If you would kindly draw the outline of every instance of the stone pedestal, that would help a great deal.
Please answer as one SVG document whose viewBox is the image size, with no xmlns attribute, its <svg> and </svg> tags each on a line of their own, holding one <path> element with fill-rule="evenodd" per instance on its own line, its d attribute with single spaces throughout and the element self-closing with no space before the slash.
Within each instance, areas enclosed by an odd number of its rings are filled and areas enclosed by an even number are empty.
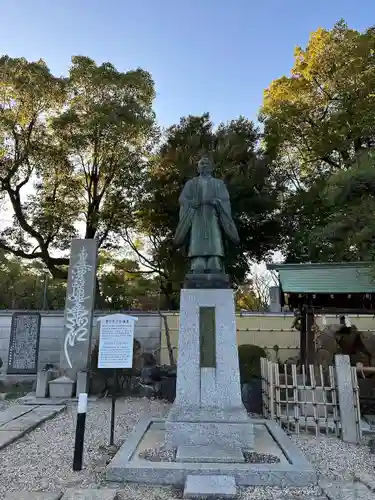
<svg viewBox="0 0 375 500">
<path fill-rule="evenodd" d="M 49 391 L 49 382 L 51 381 L 53 373 L 49 370 L 45 371 L 38 372 L 37 376 L 36 391 L 36 398 L 44 398 L 48 397 Z"/>
<path fill-rule="evenodd" d="M 73 395 L 75 384 L 75 382 L 68 377 L 63 376 L 49 382 L 49 392 L 51 398 L 71 398 Z"/>
<path fill-rule="evenodd" d="M 239 371 L 234 295 L 232 289 L 183 289 L 181 293 L 176 398 L 166 422 L 166 444 L 170 446 L 204 446 L 235 447 L 249 450 L 253 448 L 254 442 L 253 426 L 242 402 Z"/>
</svg>

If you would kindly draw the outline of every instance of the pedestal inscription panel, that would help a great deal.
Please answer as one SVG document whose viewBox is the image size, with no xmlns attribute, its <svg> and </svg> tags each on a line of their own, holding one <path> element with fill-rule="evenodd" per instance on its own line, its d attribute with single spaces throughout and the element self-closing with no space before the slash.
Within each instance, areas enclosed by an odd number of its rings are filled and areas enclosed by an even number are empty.
<svg viewBox="0 0 375 500">
<path fill-rule="evenodd" d="M 200 364 L 201 368 L 216 368 L 216 337 L 215 332 L 216 328 L 215 323 L 215 307 L 199 307 L 199 325 L 200 347 Z"/>
</svg>

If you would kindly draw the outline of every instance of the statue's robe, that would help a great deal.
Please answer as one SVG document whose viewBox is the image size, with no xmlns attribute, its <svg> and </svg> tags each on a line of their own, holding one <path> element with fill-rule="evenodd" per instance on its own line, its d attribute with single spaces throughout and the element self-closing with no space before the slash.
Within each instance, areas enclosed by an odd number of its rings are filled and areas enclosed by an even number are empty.
<svg viewBox="0 0 375 500">
<path fill-rule="evenodd" d="M 229 193 L 223 181 L 212 177 L 204 177 L 200 176 L 187 181 L 179 198 L 180 208 L 180 217 L 175 236 L 175 245 L 186 247 L 188 258 L 205 257 L 224 257 L 224 250 L 222 232 L 236 244 L 239 240 L 237 229 L 232 219 Z M 208 204 L 214 200 L 218 201 L 216 207 Z"/>
</svg>

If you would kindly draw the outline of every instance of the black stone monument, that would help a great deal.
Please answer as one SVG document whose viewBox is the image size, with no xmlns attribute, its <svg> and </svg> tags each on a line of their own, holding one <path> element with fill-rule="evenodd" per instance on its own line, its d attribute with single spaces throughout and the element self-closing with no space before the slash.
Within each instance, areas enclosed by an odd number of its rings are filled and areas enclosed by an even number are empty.
<svg viewBox="0 0 375 500">
<path fill-rule="evenodd" d="M 37 374 L 39 345 L 41 318 L 40 314 L 36 312 L 31 312 L 27 313 L 14 313 L 12 317 L 7 370 L 7 374 Z"/>
</svg>

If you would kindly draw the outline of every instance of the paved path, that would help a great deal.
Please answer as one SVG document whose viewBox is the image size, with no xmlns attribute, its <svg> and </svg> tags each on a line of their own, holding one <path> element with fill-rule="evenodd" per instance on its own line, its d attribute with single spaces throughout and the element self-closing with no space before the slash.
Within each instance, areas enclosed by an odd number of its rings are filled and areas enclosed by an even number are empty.
<svg viewBox="0 0 375 500">
<path fill-rule="evenodd" d="M 10 492 L 6 494 L 4 500 L 115 500 L 117 494 L 116 490 L 103 488 L 104 489 L 69 489 L 64 493 L 29 492 Z"/>
<path fill-rule="evenodd" d="M 12 405 L 7 409 L 0 412 L 0 449 L 5 447 L 36 427 L 45 421 L 53 417 L 65 409 L 65 406 L 61 405 L 55 406 L 41 406 L 19 405 Z"/>
<path fill-rule="evenodd" d="M 355 477 L 353 481 L 347 481 L 335 480 L 337 481 L 324 480 L 320 481 L 321 492 L 321 496 L 306 496 L 304 500 L 375 500 L 375 474 L 360 474 Z M 104 488 L 98 489 L 74 489 L 72 488 L 60 493 L 42 492 L 29 492 L 25 491 L 19 492 L 9 492 L 5 494 L 4 500 L 115 500 L 119 494 L 119 498 L 124 498 L 121 494 L 121 489 Z M 284 500 L 296 500 L 296 496 L 291 497 L 286 493 L 280 497 Z"/>
<path fill-rule="evenodd" d="M 112 500 L 129 498 L 120 490 L 105 488 L 98 489 L 69 489 L 64 492 L 57 493 L 39 492 L 8 492 L 5 496 L 4 500 Z M 373 488 L 360 481 L 341 481 L 322 481 L 320 485 L 322 489 L 321 495 L 315 496 L 306 496 L 304 500 L 375 500 L 375 494 Z M 297 496 L 291 496 L 286 493 L 277 498 L 284 500 L 297 500 Z M 361 480 L 370 480 L 374 486 L 374 479 L 368 477 Z"/>
</svg>

